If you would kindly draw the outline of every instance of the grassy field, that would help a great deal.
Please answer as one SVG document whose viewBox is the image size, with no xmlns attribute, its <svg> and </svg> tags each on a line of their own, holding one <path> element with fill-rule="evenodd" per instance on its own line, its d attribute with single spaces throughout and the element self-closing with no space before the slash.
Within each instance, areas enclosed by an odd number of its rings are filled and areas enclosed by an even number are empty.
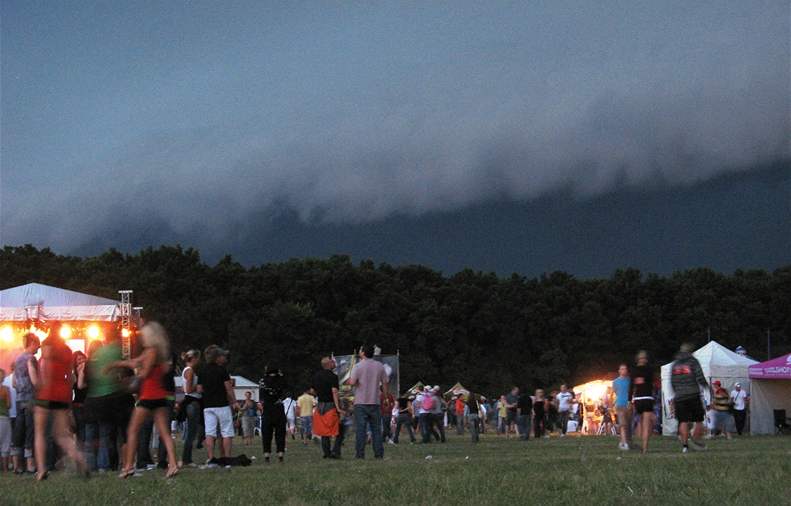
<svg viewBox="0 0 791 506">
<path fill-rule="evenodd" d="M 54 473 L 47 482 L 37 483 L 30 477 L 0 476 L 0 504 L 173 504 L 283 504 L 287 505 L 424 504 L 597 504 L 765 504 L 774 506 L 791 503 L 791 438 L 744 438 L 732 441 L 718 440 L 709 442 L 707 451 L 681 455 L 679 443 L 670 438 L 654 437 L 650 455 L 618 451 L 614 437 L 573 437 L 525 442 L 486 435 L 476 447 L 468 439 L 453 435 L 446 444 L 386 446 L 385 461 L 375 461 L 370 454 L 364 462 L 350 458 L 353 450 L 347 443 L 343 461 L 322 461 L 318 447 L 290 442 L 285 464 L 262 464 L 260 446 L 236 446 L 234 452 L 258 457 L 251 467 L 229 469 L 186 469 L 173 480 L 165 480 L 161 471 L 147 471 L 143 477 L 121 481 L 113 475 L 94 476 L 86 482 L 68 471 Z"/>
</svg>

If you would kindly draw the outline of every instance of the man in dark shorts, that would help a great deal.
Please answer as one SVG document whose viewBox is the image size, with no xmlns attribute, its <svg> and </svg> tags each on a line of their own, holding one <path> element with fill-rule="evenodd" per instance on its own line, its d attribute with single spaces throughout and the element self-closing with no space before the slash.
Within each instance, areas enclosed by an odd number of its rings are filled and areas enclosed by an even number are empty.
<svg viewBox="0 0 791 506">
<path fill-rule="evenodd" d="M 670 401 L 670 408 L 679 424 L 678 430 L 683 447 L 682 452 L 687 453 L 691 442 L 692 449 L 701 450 L 705 449 L 704 445 L 698 442 L 702 436 L 703 422 L 705 414 L 701 394 L 701 388 L 707 389 L 708 385 L 699 362 L 691 353 L 692 346 L 685 343 L 681 347 L 672 366 Z M 691 439 L 690 441 L 689 423 L 695 423 Z"/>
</svg>

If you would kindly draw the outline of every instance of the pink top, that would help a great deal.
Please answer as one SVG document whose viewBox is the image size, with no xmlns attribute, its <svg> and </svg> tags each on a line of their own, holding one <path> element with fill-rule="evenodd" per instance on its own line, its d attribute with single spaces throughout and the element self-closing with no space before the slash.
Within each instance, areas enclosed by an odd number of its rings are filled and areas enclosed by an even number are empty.
<svg viewBox="0 0 791 506">
<path fill-rule="evenodd" d="M 351 374 L 351 378 L 357 381 L 355 386 L 354 401 L 354 405 L 379 405 L 381 396 L 380 385 L 388 383 L 388 378 L 382 363 L 372 359 L 365 359 L 356 364 Z"/>
</svg>

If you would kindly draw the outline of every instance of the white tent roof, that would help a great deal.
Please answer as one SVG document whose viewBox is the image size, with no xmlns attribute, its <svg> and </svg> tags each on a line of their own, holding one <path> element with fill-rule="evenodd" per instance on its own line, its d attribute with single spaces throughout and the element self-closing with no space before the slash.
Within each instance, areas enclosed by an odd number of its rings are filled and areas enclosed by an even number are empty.
<svg viewBox="0 0 791 506">
<path fill-rule="evenodd" d="M 693 356 L 699 360 L 705 378 L 710 385 L 713 380 L 721 380 L 723 388 L 730 390 L 736 382 L 740 382 L 745 390 L 750 391 L 749 366 L 758 362 L 732 351 L 715 341 L 712 341 L 694 352 Z M 669 404 L 668 393 L 670 389 L 670 381 L 673 361 L 661 367 L 663 414 L 663 434 L 667 435 L 674 434 L 677 428 L 677 424 L 675 420 L 669 417 Z M 703 395 L 708 399 L 710 392 L 706 391 Z"/>
<path fill-rule="evenodd" d="M 0 321 L 25 321 L 29 319 L 73 321 L 112 321 L 118 319 L 118 301 L 37 283 L 31 283 L 0 291 Z"/>
</svg>

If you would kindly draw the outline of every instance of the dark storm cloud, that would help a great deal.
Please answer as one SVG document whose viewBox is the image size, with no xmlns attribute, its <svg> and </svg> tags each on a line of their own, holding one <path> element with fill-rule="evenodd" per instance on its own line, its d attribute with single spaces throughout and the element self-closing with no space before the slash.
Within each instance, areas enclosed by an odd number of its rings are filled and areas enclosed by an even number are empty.
<svg viewBox="0 0 791 506">
<path fill-rule="evenodd" d="M 686 185 L 789 157 L 789 65 L 787 5 L 769 2 L 760 9 L 747 5 L 630 9 L 614 4 L 588 14 L 561 8 L 517 9 L 515 20 L 506 12 L 469 6 L 461 14 L 428 7 L 421 15 L 366 11 L 350 17 L 342 11 L 327 12 L 327 23 L 336 22 L 348 32 L 309 32 L 316 20 L 289 22 L 291 41 L 260 47 L 276 56 L 260 55 L 246 45 L 244 32 L 220 31 L 210 63 L 200 59 L 162 74 L 150 53 L 140 70 L 155 83 L 121 84 L 86 95 L 78 93 L 67 101 L 108 105 L 105 114 L 76 111 L 59 103 L 51 107 L 73 113 L 84 132 L 60 146 L 57 138 L 72 135 L 58 120 L 48 127 L 56 145 L 25 149 L 23 132 L 33 133 L 34 120 L 27 120 L 2 143 L 5 156 L 2 229 L 4 243 L 33 242 L 68 249 L 123 226 L 136 231 L 232 242 L 250 217 L 267 220 L 294 211 L 305 223 L 364 224 L 400 215 L 415 216 L 434 211 L 451 211 L 499 199 L 530 200 L 565 187 L 582 199 L 619 188 L 658 184 Z M 29 109 L 8 103 L 16 94 L 31 105 L 47 93 L 13 86 L 16 53 L 3 71 L 3 85 L 13 84 L 2 100 L 14 118 Z M 91 72 L 91 63 L 81 63 L 74 72 Z M 406 31 L 402 44 L 392 42 L 402 28 Z M 15 126 L 3 121 L 6 132 Z"/>
</svg>

